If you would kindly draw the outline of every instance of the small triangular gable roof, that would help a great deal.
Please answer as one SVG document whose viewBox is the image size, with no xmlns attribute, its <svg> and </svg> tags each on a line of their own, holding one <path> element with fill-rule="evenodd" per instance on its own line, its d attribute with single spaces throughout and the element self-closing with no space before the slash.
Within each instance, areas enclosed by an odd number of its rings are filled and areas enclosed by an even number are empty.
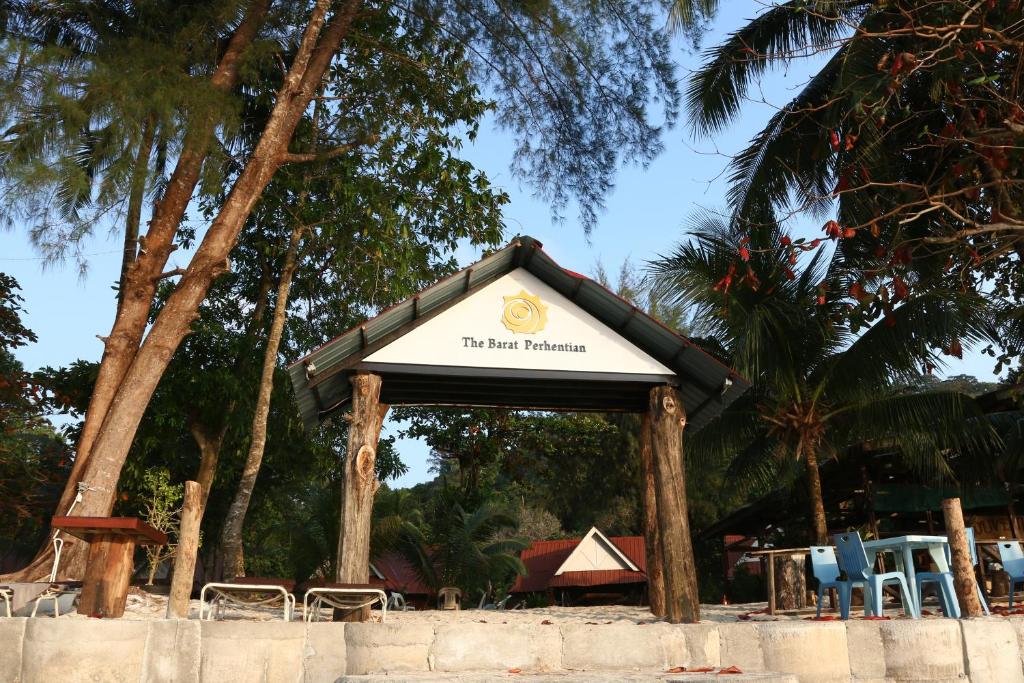
<svg viewBox="0 0 1024 683">
<path fill-rule="evenodd" d="M 351 374 L 372 371 L 383 376 L 381 401 L 393 405 L 489 406 L 578 411 L 644 411 L 651 386 L 668 383 L 679 387 L 691 432 L 705 425 L 749 387 L 749 382 L 685 338 L 594 281 L 558 265 L 532 237 L 519 237 L 503 248 L 343 334 L 288 367 L 301 414 L 307 426 L 313 426 L 346 407 L 351 397 Z M 543 290 L 540 298 L 552 311 L 550 326 L 541 334 L 516 334 L 500 320 L 502 295 L 506 303 L 518 294 L 538 295 L 529 289 Z M 475 342 L 464 341 L 469 333 L 440 340 L 455 318 L 482 329 Z M 515 353 L 501 356 L 486 347 L 492 338 L 517 345 Z M 555 333 L 559 320 L 572 318 L 572 339 Z M 475 309 L 483 296 L 490 302 L 483 317 Z M 479 341 L 485 342 L 478 352 L 462 347 Z"/>
<path fill-rule="evenodd" d="M 566 572 L 604 570 L 619 570 L 640 571 L 638 567 L 612 542 L 602 533 L 593 526 L 554 573 L 557 577 Z"/>
</svg>

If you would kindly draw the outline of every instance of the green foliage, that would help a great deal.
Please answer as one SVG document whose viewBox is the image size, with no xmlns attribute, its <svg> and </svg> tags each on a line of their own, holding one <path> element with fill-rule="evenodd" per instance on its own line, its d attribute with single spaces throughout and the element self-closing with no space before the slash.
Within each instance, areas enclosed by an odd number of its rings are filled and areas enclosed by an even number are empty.
<svg viewBox="0 0 1024 683">
<path fill-rule="evenodd" d="M 29 374 L 14 355 L 14 350 L 36 341 L 34 333 L 23 324 L 21 317 L 24 311 L 17 281 L 12 277 L 0 272 L 0 550 L 0 563 L 16 563 L 24 560 L 40 544 L 48 526 L 49 514 L 60 494 L 60 486 L 70 470 L 70 453 L 66 440 L 43 418 L 53 405 L 53 395 L 43 377 Z"/>
<path fill-rule="evenodd" d="M 154 468 L 146 472 L 143 477 L 142 500 L 142 519 L 155 529 L 168 535 L 168 543 L 164 545 L 148 545 L 144 547 L 149 569 L 147 584 L 152 585 L 160 564 L 172 558 L 176 555 L 182 501 L 184 496 L 184 484 L 171 485 L 169 471 L 164 468 Z"/>
<path fill-rule="evenodd" d="M 157 153 L 143 163 L 146 185 L 159 192 L 165 181 L 165 161 L 178 148 L 191 123 L 209 116 L 228 133 L 237 127 L 238 100 L 217 92 L 208 78 L 221 54 L 222 40 L 237 22 L 243 3 L 233 0 L 181 4 L 162 0 L 130 5 L 70 0 L 61 3 L 7 2 L 0 9 L 0 121 L 4 132 L 0 139 L 0 220 L 24 219 L 31 226 L 33 239 L 45 255 L 57 258 L 81 254 L 82 242 L 96 228 L 124 211 L 141 142 L 147 127 L 155 129 Z M 272 61 L 282 36 L 267 30 L 248 55 L 253 62 Z M 250 69 L 244 67 L 242 81 L 245 86 Z"/>
<path fill-rule="evenodd" d="M 525 567 L 519 558 L 519 553 L 529 545 L 524 539 L 504 537 L 503 532 L 515 528 L 517 520 L 486 503 L 473 510 L 465 510 L 450 490 L 434 498 L 430 515 L 431 521 L 427 534 L 422 534 L 414 526 L 409 528 L 398 549 L 423 582 L 435 591 L 448 585 L 462 588 L 464 596 L 474 596 L 480 591 L 489 591 L 495 586 L 510 586 L 516 575 L 525 574 Z"/>
<path fill-rule="evenodd" d="M 738 116 L 749 91 L 768 68 L 784 67 L 795 60 L 831 52 L 831 57 L 731 162 L 729 200 L 735 223 L 748 232 L 795 215 L 815 219 L 836 218 L 825 225 L 826 237 L 835 240 L 857 295 L 844 314 L 864 324 L 890 315 L 895 304 L 911 296 L 981 294 L 992 301 L 996 324 L 1004 329 L 989 352 L 997 359 L 997 373 L 1022 352 L 1019 301 L 1022 289 L 1020 237 L 1024 227 L 1024 197 L 1020 180 L 1022 125 L 1018 28 L 1024 15 L 1019 3 L 943 0 L 939 2 L 796 0 L 772 4 L 708 53 L 704 65 L 690 78 L 686 99 L 695 130 L 704 136 L 719 133 Z M 960 342 L 944 347 L 949 355 L 962 356 Z M 793 247 L 775 243 L 763 247 L 792 253 Z"/>
<path fill-rule="evenodd" d="M 956 339 L 979 339 L 987 329 L 983 312 L 972 297 L 942 299 L 921 296 L 894 308 L 889 318 L 861 331 L 842 313 L 845 305 L 841 254 L 829 259 L 817 250 L 801 268 L 771 247 L 787 236 L 777 228 L 745 233 L 705 216 L 688 241 L 654 264 L 654 274 L 664 286 L 673 288 L 679 301 L 695 307 L 698 330 L 728 352 L 730 364 L 753 381 L 755 386 L 689 441 L 688 459 L 696 468 L 713 467 L 728 461 L 727 480 L 742 492 L 763 492 L 801 476 L 799 462 L 812 456 L 820 463 L 843 454 L 848 447 L 870 440 L 885 440 L 898 446 L 903 458 L 925 479 L 952 477 L 947 454 L 991 447 L 994 434 L 977 417 L 981 413 L 970 398 L 953 390 L 906 394 L 902 387 L 921 378 L 918 360 L 923 357 L 939 364 L 938 349 Z M 737 258 L 737 244 L 746 254 Z"/>
</svg>

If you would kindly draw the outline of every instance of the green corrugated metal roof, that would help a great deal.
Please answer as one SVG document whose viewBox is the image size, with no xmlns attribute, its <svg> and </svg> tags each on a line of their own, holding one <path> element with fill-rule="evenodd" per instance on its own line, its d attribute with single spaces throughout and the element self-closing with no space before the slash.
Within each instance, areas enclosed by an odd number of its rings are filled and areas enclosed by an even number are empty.
<svg viewBox="0 0 1024 683">
<path fill-rule="evenodd" d="M 873 492 L 873 506 L 876 512 L 884 513 L 897 512 L 916 512 L 941 509 L 943 499 L 957 497 L 961 499 L 962 509 L 973 509 L 999 507 L 1007 505 L 1010 499 L 1006 490 L 992 487 L 978 487 L 961 489 L 957 487 L 940 487 L 936 488 L 907 484 L 883 484 L 876 487 Z"/>
<path fill-rule="evenodd" d="M 618 334 L 672 370 L 676 375 L 691 430 L 697 430 L 711 420 L 749 387 L 749 382 L 686 339 L 592 280 L 561 267 L 544 252 L 540 243 L 529 237 L 519 237 L 504 248 L 350 330 L 291 365 L 289 369 L 302 416 L 307 425 L 314 425 L 345 405 L 350 397 L 349 377 L 362 359 L 462 298 L 517 268 L 522 267 L 602 322 Z M 567 394 L 565 405 L 542 401 L 537 407 L 575 409 L 607 409 L 607 397 L 590 405 L 587 399 L 588 387 L 606 392 L 608 381 L 588 383 L 583 376 L 575 385 L 570 377 L 535 378 L 539 385 L 550 389 L 552 382 L 560 382 L 576 390 Z M 438 402 L 461 405 L 455 386 L 451 382 Z M 636 409 L 636 399 L 623 400 L 622 409 Z M 529 380 L 523 380 L 522 391 L 516 392 L 519 401 L 529 387 Z M 479 386 L 469 394 L 478 402 Z"/>
</svg>

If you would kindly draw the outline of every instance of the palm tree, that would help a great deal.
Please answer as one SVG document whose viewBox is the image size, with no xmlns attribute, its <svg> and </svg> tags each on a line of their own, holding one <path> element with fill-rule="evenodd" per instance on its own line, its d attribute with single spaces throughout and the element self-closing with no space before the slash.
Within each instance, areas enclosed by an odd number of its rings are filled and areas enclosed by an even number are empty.
<svg viewBox="0 0 1024 683">
<path fill-rule="evenodd" d="M 816 248 L 803 269 L 777 245 L 805 246 L 774 227 L 762 227 L 747 233 L 713 216 L 703 216 L 691 239 L 651 265 L 655 279 L 695 310 L 696 331 L 755 386 L 694 438 L 689 451 L 696 459 L 729 459 L 729 473 L 740 487 L 755 488 L 804 475 L 811 505 L 812 541 L 822 543 L 828 535 L 818 466 L 854 444 L 869 440 L 885 440 L 897 446 L 910 465 L 923 476 L 952 476 L 943 453 L 977 444 L 987 433 L 984 426 L 969 420 L 978 413 L 969 397 L 954 392 L 900 393 L 898 386 L 917 376 L 923 364 L 941 365 L 938 350 L 960 340 L 979 340 L 985 323 L 968 297 L 949 300 L 924 296 L 897 303 L 885 319 L 859 332 L 844 313 L 854 299 L 847 293 L 850 283 L 843 274 L 841 253 L 830 256 Z"/>
<path fill-rule="evenodd" d="M 438 512 L 430 536 L 411 530 L 404 535 L 397 547 L 425 584 L 435 590 L 445 586 L 458 586 L 467 594 L 473 594 L 509 577 L 527 573 L 519 554 L 529 546 L 523 539 L 502 537 L 503 532 L 516 527 L 516 520 L 486 503 L 474 510 L 467 511 L 449 495 L 441 493 L 434 502 Z"/>
<path fill-rule="evenodd" d="M 937 2 L 876 2 L 872 0 L 791 0 L 774 3 L 706 53 L 706 61 L 690 78 L 685 97 L 692 127 L 699 136 L 711 136 L 724 130 L 740 113 L 748 93 L 766 71 L 802 58 L 828 56 L 827 60 L 732 160 L 729 171 L 729 208 L 738 219 L 767 225 L 789 212 L 820 216 L 831 211 L 842 226 L 870 229 L 872 239 L 840 240 L 840 250 L 861 269 L 864 287 L 878 287 L 886 276 L 908 272 L 920 281 L 909 286 L 932 283 L 991 291 L 993 279 L 1019 289 L 1015 278 L 1023 252 L 1024 196 L 1012 170 L 1024 133 L 1019 124 L 1019 42 L 1003 45 L 1004 30 L 1019 40 L 1021 12 L 1016 4 L 944 0 Z M 1000 39 L 987 43 L 988 28 L 997 26 Z"/>
</svg>

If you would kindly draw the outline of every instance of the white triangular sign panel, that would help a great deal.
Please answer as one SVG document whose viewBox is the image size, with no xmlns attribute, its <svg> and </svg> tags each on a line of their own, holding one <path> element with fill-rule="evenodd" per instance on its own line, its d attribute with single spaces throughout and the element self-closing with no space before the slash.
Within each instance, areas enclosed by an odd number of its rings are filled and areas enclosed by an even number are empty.
<svg viewBox="0 0 1024 683">
<path fill-rule="evenodd" d="M 624 338 L 532 274 L 521 267 L 485 286 L 467 298 L 367 357 L 365 362 L 376 363 L 553 371 L 563 371 L 668 376 L 675 374 L 671 370 Z"/>
<path fill-rule="evenodd" d="M 638 571 L 637 567 L 606 537 L 597 528 L 592 528 L 565 560 L 555 573 L 556 577 L 564 572 L 581 571 L 618 570 L 627 570 Z"/>
</svg>

